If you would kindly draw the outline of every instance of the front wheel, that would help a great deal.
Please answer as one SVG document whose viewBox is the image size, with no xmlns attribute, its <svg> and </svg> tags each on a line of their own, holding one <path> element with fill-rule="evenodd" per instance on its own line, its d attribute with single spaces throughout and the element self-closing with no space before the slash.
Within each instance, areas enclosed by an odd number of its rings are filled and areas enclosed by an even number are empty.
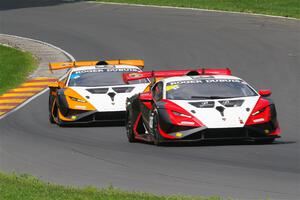
<svg viewBox="0 0 300 200">
<path fill-rule="evenodd" d="M 137 141 L 135 138 L 134 132 L 133 129 L 132 120 L 129 114 L 128 113 L 126 124 L 126 130 L 128 141 L 131 143 L 133 143 Z"/>
<path fill-rule="evenodd" d="M 153 135 L 154 139 L 153 140 L 154 145 L 159 146 L 163 145 L 162 144 L 160 137 L 158 126 L 159 126 L 158 114 L 156 113 L 154 113 L 153 118 L 153 128 L 152 126 Z"/>
<path fill-rule="evenodd" d="M 49 113 L 49 121 L 51 124 L 55 124 L 55 121 L 53 117 L 52 113 Z"/>
<path fill-rule="evenodd" d="M 56 109 L 55 113 L 56 111 L 56 116 L 55 121 L 57 125 L 61 127 L 65 127 L 66 126 L 60 118 L 59 115 L 59 110 L 58 106 L 55 106 L 55 111 Z"/>
<path fill-rule="evenodd" d="M 55 120 L 53 116 L 52 109 L 56 109 L 52 107 L 56 105 L 54 104 L 53 106 L 53 98 L 50 94 L 49 99 L 49 121 L 51 124 L 55 124 L 56 121 Z"/>
</svg>

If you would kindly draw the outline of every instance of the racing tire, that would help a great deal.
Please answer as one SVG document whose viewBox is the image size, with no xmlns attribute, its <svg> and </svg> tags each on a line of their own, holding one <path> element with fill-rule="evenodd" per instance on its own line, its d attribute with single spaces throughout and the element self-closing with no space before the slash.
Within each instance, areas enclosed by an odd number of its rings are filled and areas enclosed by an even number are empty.
<svg viewBox="0 0 300 200">
<path fill-rule="evenodd" d="M 133 143 L 137 142 L 137 139 L 136 141 L 133 129 L 132 121 L 130 116 L 128 113 L 126 124 L 126 132 L 129 143 Z"/>
<path fill-rule="evenodd" d="M 56 107 L 56 114 L 57 112 L 56 120 L 56 124 L 61 127 L 64 127 L 64 123 L 62 121 L 59 117 L 59 113 L 58 115 L 59 109 L 57 105 Z"/>
<path fill-rule="evenodd" d="M 153 118 L 153 137 L 154 137 L 153 141 L 154 145 L 158 146 L 162 146 L 164 144 L 161 141 L 161 140 L 158 128 L 158 122 L 159 122 L 158 118 L 158 114 L 156 113 L 154 113 Z"/>
<path fill-rule="evenodd" d="M 51 96 L 49 96 L 49 121 L 51 124 L 55 124 L 56 123 L 54 118 L 52 114 L 52 108 L 53 104 L 51 107 L 52 102 L 53 101 L 51 101 L 53 97 Z"/>
<path fill-rule="evenodd" d="M 51 124 L 55 124 L 55 121 L 51 113 L 49 113 L 49 121 Z"/>
<path fill-rule="evenodd" d="M 53 115 L 50 110 L 49 117 L 49 122 L 52 124 L 57 124 L 58 126 L 62 126 L 62 123 L 59 117 L 58 112 L 58 107 L 56 102 L 53 106 L 54 106 L 54 111 L 56 115 L 57 116 L 53 116 Z"/>
</svg>

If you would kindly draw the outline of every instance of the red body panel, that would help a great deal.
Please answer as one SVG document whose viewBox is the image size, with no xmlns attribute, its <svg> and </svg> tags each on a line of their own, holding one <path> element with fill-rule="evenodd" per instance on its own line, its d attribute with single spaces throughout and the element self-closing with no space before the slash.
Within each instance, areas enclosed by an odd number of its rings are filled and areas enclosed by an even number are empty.
<svg viewBox="0 0 300 200">
<path fill-rule="evenodd" d="M 165 107 L 169 115 L 171 121 L 174 125 L 185 126 L 191 126 L 195 127 L 204 126 L 202 122 L 195 117 L 189 113 L 184 109 L 178 105 L 168 100 L 165 99 L 161 101 L 166 102 Z M 174 111 L 181 114 L 183 115 L 176 115 L 174 112 Z M 186 122 L 185 124 L 182 122 Z M 188 122 L 190 123 L 187 123 Z"/>
<path fill-rule="evenodd" d="M 246 123 L 246 125 L 260 124 L 265 123 L 269 121 L 270 121 L 271 114 L 270 111 L 270 106 L 269 108 L 270 103 L 269 101 L 262 98 L 260 98 L 255 106 Z"/>
</svg>

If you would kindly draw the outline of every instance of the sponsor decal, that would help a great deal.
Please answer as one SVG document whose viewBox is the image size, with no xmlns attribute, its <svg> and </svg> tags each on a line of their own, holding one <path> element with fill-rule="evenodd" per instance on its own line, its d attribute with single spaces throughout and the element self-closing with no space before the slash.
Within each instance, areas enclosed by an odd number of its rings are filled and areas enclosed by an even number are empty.
<svg viewBox="0 0 300 200">
<path fill-rule="evenodd" d="M 227 83 L 236 82 L 240 82 L 240 80 L 236 79 L 206 79 L 208 80 L 204 80 L 204 82 L 209 83 L 225 83 L 223 82 Z"/>
<path fill-rule="evenodd" d="M 141 71 L 139 69 L 127 68 L 107 68 L 105 69 L 89 69 L 76 71 L 72 74 L 90 73 L 96 73 L 111 72 L 137 72 Z"/>
<path fill-rule="evenodd" d="M 73 74 L 75 73 L 71 74 L 70 79 L 76 79 L 80 77 L 80 75 L 78 74 Z"/>
<path fill-rule="evenodd" d="M 133 78 L 139 77 L 142 77 L 143 75 L 139 73 L 132 73 L 128 75 Z"/>
<path fill-rule="evenodd" d="M 69 64 L 64 63 L 62 64 L 60 65 L 62 66 L 68 66 Z"/>
<path fill-rule="evenodd" d="M 228 83 L 241 82 L 241 80 L 237 79 L 203 79 L 201 80 L 188 80 L 176 81 L 170 82 L 166 85 L 172 85 L 185 84 L 189 84 L 206 83 Z"/>
<path fill-rule="evenodd" d="M 179 85 L 177 84 L 175 85 L 167 85 L 166 87 L 166 91 L 175 90 L 179 88 Z"/>
</svg>

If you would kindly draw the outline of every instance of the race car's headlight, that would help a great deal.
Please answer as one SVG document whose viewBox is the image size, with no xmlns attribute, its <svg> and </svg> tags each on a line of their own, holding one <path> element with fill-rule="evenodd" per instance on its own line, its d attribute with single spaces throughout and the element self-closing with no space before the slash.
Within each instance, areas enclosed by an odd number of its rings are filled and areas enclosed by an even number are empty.
<svg viewBox="0 0 300 200">
<path fill-rule="evenodd" d="M 172 111 L 172 113 L 178 116 L 189 118 L 192 118 L 192 116 L 181 113 L 174 111 Z"/>
<path fill-rule="evenodd" d="M 69 96 L 69 97 L 71 100 L 76 101 L 82 103 L 86 103 L 86 100 L 75 98 L 77 97 L 73 97 Z"/>
<path fill-rule="evenodd" d="M 271 119 L 271 111 L 270 106 L 265 106 L 265 107 L 257 109 L 255 107 L 245 124 L 248 125 L 260 124 L 269 122 Z"/>
<path fill-rule="evenodd" d="M 252 112 L 252 116 L 255 116 L 265 111 L 266 109 L 266 107 L 264 108 L 253 113 Z"/>
<path fill-rule="evenodd" d="M 170 115 L 169 116 L 172 124 L 178 125 L 181 126 L 202 126 L 202 123 L 191 115 L 187 113 L 182 113 L 179 111 L 170 110 L 168 111 Z"/>
</svg>

